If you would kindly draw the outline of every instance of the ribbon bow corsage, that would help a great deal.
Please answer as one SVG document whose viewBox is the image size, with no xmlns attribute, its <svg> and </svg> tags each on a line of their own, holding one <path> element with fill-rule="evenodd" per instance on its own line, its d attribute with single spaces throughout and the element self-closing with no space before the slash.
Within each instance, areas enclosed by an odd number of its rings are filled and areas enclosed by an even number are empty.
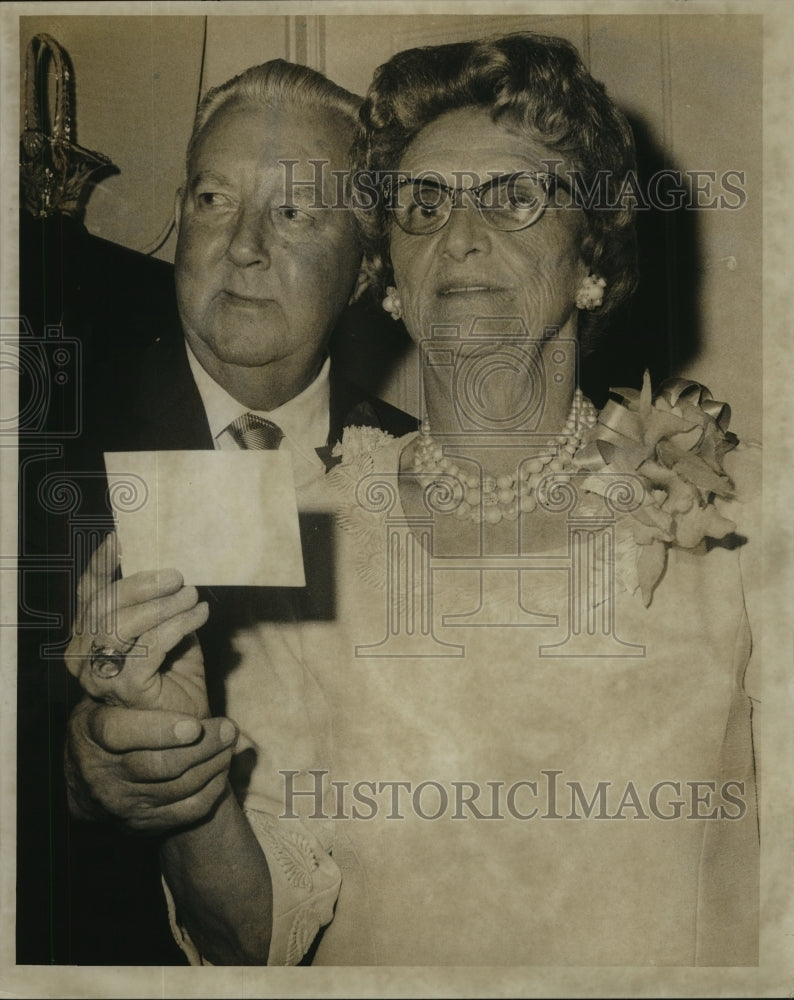
<svg viewBox="0 0 794 1000">
<path fill-rule="evenodd" d="M 572 462 L 579 471 L 594 473 L 582 483 L 585 490 L 604 496 L 614 478 L 600 473 L 640 476 L 644 486 L 642 501 L 631 513 L 630 522 L 637 551 L 636 581 L 646 607 L 650 604 L 653 592 L 665 569 L 669 546 L 694 548 L 706 537 L 721 539 L 735 530 L 735 524 L 720 514 L 713 503 L 715 497 L 729 498 L 734 495 L 734 485 L 723 469 L 723 458 L 739 441 L 728 429 L 731 407 L 712 398 L 708 389 L 699 383 L 678 378 L 665 381 L 654 395 L 647 370 L 641 390 L 622 388 L 609 390 L 621 400 L 609 400 L 600 413 L 597 424 Z"/>
</svg>

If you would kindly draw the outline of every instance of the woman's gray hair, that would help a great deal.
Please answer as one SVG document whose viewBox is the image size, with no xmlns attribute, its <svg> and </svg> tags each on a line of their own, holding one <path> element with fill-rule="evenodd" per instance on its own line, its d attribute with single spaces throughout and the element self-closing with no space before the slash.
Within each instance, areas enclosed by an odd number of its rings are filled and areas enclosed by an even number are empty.
<svg viewBox="0 0 794 1000">
<path fill-rule="evenodd" d="M 317 71 L 305 66 L 288 62 L 282 59 L 275 59 L 250 68 L 208 92 L 198 107 L 186 155 L 186 170 L 189 175 L 191 161 L 197 142 L 211 118 L 226 105 L 232 102 L 244 102 L 257 103 L 269 108 L 286 106 L 298 109 L 324 110 L 338 114 L 352 131 L 357 124 L 361 98 L 334 83 Z"/>
<path fill-rule="evenodd" d="M 605 316 L 630 297 L 636 286 L 636 249 L 633 205 L 618 196 L 628 175 L 635 170 L 634 138 L 627 120 L 584 66 L 575 47 L 565 39 L 528 33 L 517 33 L 479 40 L 413 49 L 398 53 L 377 70 L 361 109 L 361 121 L 353 146 L 354 175 L 372 192 L 379 178 L 397 169 L 406 147 L 424 127 L 446 112 L 468 107 L 489 109 L 493 119 L 507 118 L 561 157 L 587 192 L 597 189 L 604 193 L 601 206 L 582 205 L 588 223 L 580 253 L 590 270 L 607 281 L 602 309 L 581 315 L 580 330 L 585 344 Z M 389 251 L 389 218 L 384 197 L 354 199 L 365 250 L 365 265 L 377 295 L 394 280 Z"/>
</svg>

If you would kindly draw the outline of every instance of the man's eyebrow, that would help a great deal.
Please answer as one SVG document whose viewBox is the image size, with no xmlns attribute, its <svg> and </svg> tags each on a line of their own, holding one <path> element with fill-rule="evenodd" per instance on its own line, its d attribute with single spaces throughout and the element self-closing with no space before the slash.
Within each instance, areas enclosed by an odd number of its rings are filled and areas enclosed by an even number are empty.
<svg viewBox="0 0 794 1000">
<path fill-rule="evenodd" d="M 230 183 L 229 179 L 223 175 L 211 170 L 202 170 L 195 174 L 190 181 L 189 186 L 190 191 L 193 192 L 198 186 L 208 182 L 217 184 L 221 186 L 228 186 Z"/>
</svg>

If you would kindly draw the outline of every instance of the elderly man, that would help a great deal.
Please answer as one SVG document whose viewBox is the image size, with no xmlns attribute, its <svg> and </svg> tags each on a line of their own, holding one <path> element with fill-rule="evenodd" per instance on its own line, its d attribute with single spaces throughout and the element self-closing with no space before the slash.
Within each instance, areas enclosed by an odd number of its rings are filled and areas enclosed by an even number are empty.
<svg viewBox="0 0 794 1000">
<path fill-rule="evenodd" d="M 102 440 L 105 451 L 244 447 L 251 427 L 264 434 L 256 446 L 289 449 L 297 487 L 324 472 L 333 445 L 347 424 L 370 424 L 400 435 L 416 425 L 411 417 L 343 382 L 326 357 L 329 336 L 355 289 L 361 256 L 352 217 L 344 205 L 346 157 L 359 101 L 315 72 L 279 60 L 256 67 L 209 93 L 199 109 L 188 151 L 186 180 L 176 197 L 176 290 L 182 336 L 161 336 L 128 375 L 120 401 L 114 401 L 119 420 Z M 67 750 L 67 776 L 72 812 L 77 818 L 107 820 L 160 836 L 163 866 L 181 918 L 206 959 L 226 965 L 268 961 L 272 896 L 267 862 L 231 790 L 228 774 L 236 728 L 220 715 L 225 705 L 222 676 L 212 676 L 212 651 L 228 640 L 229 631 L 255 631 L 257 618 L 278 617 L 278 596 L 235 593 L 211 597 L 210 626 L 200 634 L 208 674 L 209 708 L 219 716 L 198 721 L 192 712 L 134 709 L 84 698 L 71 717 Z M 186 631 L 204 625 L 208 607 L 180 580 L 122 581 L 120 604 L 133 607 L 160 585 L 169 610 L 181 601 Z M 101 570 L 101 555 L 81 594 L 83 610 L 111 577 Z M 227 940 L 218 931 L 228 907 L 236 908 L 236 925 L 249 929 L 245 939 Z M 220 858 L 217 878 L 194 883 L 205 860 Z"/>
</svg>

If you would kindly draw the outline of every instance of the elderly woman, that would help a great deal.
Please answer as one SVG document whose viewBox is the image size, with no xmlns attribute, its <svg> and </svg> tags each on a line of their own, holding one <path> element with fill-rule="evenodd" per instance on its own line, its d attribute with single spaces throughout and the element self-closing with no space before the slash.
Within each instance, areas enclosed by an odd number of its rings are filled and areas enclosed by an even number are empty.
<svg viewBox="0 0 794 1000">
<path fill-rule="evenodd" d="M 742 587 L 743 486 L 750 455 L 726 430 L 726 408 L 693 383 L 671 382 L 659 393 L 625 390 L 599 414 L 577 387 L 579 347 L 634 287 L 633 218 L 617 195 L 634 159 L 629 125 L 562 39 L 521 35 L 400 52 L 378 71 L 365 103 L 357 143 L 359 208 L 371 280 L 421 350 L 422 431 L 399 440 L 367 427 L 346 431 L 334 470 L 300 496 L 302 508 L 335 513 L 334 613 L 310 621 L 262 625 L 266 659 L 258 671 L 231 670 L 225 678 L 226 711 L 239 727 L 238 753 L 250 762 L 236 791 L 268 862 L 274 890 L 270 962 L 297 962 L 311 945 L 315 964 L 634 965 L 752 964 L 756 960 L 758 842 L 749 698 L 743 685 L 751 647 Z M 172 910 L 177 936 L 195 962 L 199 956 L 177 903 Z M 607 204 L 587 205 L 581 196 L 604 176 Z"/>
</svg>

